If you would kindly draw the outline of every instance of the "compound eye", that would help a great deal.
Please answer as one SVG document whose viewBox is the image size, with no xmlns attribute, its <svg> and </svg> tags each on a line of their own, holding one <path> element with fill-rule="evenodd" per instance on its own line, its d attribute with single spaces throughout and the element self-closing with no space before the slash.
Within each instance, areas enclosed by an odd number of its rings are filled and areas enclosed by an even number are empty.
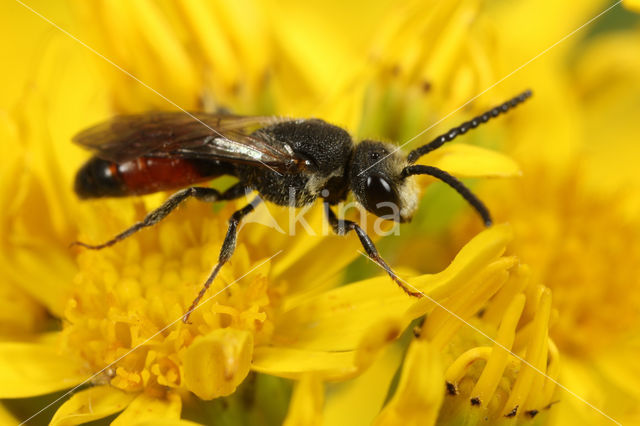
<svg viewBox="0 0 640 426">
<path fill-rule="evenodd" d="M 378 175 L 367 176 L 366 184 L 366 192 L 367 206 L 370 211 L 378 216 L 383 216 L 397 214 L 398 204 L 398 199 L 397 194 L 389 181 L 383 177 Z"/>
</svg>

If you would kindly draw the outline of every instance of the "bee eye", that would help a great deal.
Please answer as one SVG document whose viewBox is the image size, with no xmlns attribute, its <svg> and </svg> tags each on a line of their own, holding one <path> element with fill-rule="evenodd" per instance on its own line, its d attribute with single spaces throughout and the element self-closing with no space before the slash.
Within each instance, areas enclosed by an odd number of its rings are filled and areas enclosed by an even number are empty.
<svg viewBox="0 0 640 426">
<path fill-rule="evenodd" d="M 367 208 L 373 213 L 379 216 L 394 214 L 394 209 L 391 204 L 398 206 L 398 199 L 396 191 L 388 180 L 381 176 L 377 175 L 367 176 L 365 185 Z"/>
</svg>

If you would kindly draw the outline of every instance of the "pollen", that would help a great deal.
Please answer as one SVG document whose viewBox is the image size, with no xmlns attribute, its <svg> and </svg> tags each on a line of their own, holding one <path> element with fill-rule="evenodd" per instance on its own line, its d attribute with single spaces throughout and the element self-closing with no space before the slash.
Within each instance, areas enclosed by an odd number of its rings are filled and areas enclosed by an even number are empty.
<svg viewBox="0 0 640 426">
<path fill-rule="evenodd" d="M 152 229 L 143 231 L 110 248 L 99 251 L 79 250 L 78 259 L 80 270 L 74 282 L 73 295 L 65 308 L 63 349 L 81 355 L 93 372 L 108 368 L 96 379 L 126 391 L 161 395 L 169 389 L 187 389 L 206 400 L 232 393 L 248 374 L 254 342 L 268 341 L 272 329 L 271 316 L 273 290 L 268 290 L 267 267 L 238 282 L 238 278 L 253 268 L 246 247 L 240 244 L 232 262 L 225 266 L 198 308 L 192 313 L 189 324 L 184 324 L 181 319 L 216 260 L 228 217 L 234 206 L 228 206 L 219 214 L 213 214 L 210 206 L 193 205 L 174 213 L 161 224 Z M 207 383 L 200 381 L 205 370 Z M 121 228 L 127 226 L 123 218 Z"/>
</svg>

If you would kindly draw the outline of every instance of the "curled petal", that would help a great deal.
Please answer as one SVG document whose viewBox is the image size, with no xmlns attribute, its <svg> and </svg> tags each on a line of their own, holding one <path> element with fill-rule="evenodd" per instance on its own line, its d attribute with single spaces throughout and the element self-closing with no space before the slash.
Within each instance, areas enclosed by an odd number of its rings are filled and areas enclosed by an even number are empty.
<svg viewBox="0 0 640 426">
<path fill-rule="evenodd" d="M 527 346 L 527 350 L 524 358 L 528 363 L 523 364 L 517 378 L 510 396 L 503 409 L 503 415 L 507 415 L 513 412 L 517 414 L 519 409 L 521 410 L 528 398 L 532 401 L 537 400 L 546 377 L 540 372 L 545 373 L 547 360 L 549 319 L 551 308 L 551 293 L 549 289 L 544 288 L 541 293 L 536 311 L 536 315 L 532 324 L 532 335 Z M 533 390 L 537 391 L 532 394 Z"/>
<path fill-rule="evenodd" d="M 444 395 L 444 385 L 442 361 L 438 352 L 427 340 L 417 339 L 411 343 L 405 360 L 399 385 L 393 397 L 375 420 L 374 424 L 378 426 L 397 425 L 431 425 L 435 424 Z"/>
<path fill-rule="evenodd" d="M 318 426 L 322 424 L 322 418 L 321 416 L 324 403 L 324 392 L 322 382 L 316 377 L 312 375 L 304 375 L 296 385 L 289 407 L 287 418 L 285 419 L 284 426 Z"/>
<path fill-rule="evenodd" d="M 111 424 L 111 426 L 124 426 L 150 422 L 157 419 L 172 420 L 179 421 L 181 412 L 182 401 L 179 395 L 174 393 L 169 393 L 166 399 L 155 398 L 145 394 L 141 394 L 131 402 L 128 406 Z"/>
<path fill-rule="evenodd" d="M 183 360 L 184 370 L 184 378 L 186 387 L 200 398 L 206 400 L 231 394 L 244 379 L 249 371 L 253 349 L 253 335 L 245 330 L 228 329 L 217 329 L 206 335 L 195 340 L 185 352 Z"/>
<path fill-rule="evenodd" d="M 121 391 L 108 385 L 104 385 L 83 390 L 76 393 L 63 404 L 58 409 L 50 423 L 51 426 L 64 426 L 81 424 L 103 418 L 123 410 L 137 395 Z"/>
<path fill-rule="evenodd" d="M 485 407 L 491 399 L 497 387 L 509 360 L 511 359 L 510 354 L 507 350 L 511 350 L 511 347 L 515 338 L 517 324 L 525 304 L 525 295 L 519 294 L 513 300 L 507 309 L 497 334 L 495 343 L 492 348 L 491 353 L 486 365 L 471 394 L 475 398 Z"/>
<path fill-rule="evenodd" d="M 390 386 L 406 352 L 402 344 L 398 343 L 388 346 L 367 370 L 352 380 L 331 385 L 331 391 L 326 397 L 325 407 L 323 411 L 323 418 L 324 424 L 370 425 L 385 403 Z"/>
</svg>

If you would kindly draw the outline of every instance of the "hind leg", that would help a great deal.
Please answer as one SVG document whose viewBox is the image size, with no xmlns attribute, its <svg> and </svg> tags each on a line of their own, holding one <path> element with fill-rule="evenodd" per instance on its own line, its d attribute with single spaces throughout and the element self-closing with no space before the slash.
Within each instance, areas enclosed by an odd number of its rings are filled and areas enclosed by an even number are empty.
<svg viewBox="0 0 640 426">
<path fill-rule="evenodd" d="M 167 216 L 186 200 L 192 197 L 198 200 L 206 202 L 211 202 L 235 199 L 244 195 L 247 188 L 245 185 L 238 183 L 222 193 L 212 188 L 200 187 L 190 187 L 179 191 L 171 196 L 159 207 L 151 212 L 141 221 L 136 223 L 113 238 L 101 244 L 93 245 L 78 241 L 71 244 L 78 245 L 90 249 L 96 250 L 105 248 L 113 245 L 127 238 L 141 229 L 155 225 Z"/>
</svg>

